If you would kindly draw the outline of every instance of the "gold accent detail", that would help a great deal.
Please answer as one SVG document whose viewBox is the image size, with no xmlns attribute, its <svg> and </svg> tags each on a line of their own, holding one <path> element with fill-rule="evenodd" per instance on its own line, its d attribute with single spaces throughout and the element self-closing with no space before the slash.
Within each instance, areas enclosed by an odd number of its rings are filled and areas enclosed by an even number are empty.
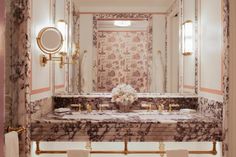
<svg viewBox="0 0 236 157">
<path fill-rule="evenodd" d="M 147 112 L 151 112 L 152 110 L 152 104 L 142 104 L 141 106 L 142 108 L 146 108 L 147 110 Z"/>
<path fill-rule="evenodd" d="M 187 21 L 183 22 L 182 26 L 183 25 L 187 23 L 193 23 L 193 21 L 191 20 L 185 20 Z"/>
<path fill-rule="evenodd" d="M 55 54 L 62 48 L 63 44 L 63 37 L 61 33 L 57 28 L 53 27 L 46 27 L 42 29 L 39 33 L 36 39 L 37 41 L 38 46 L 43 53 L 50 55 Z M 61 38 L 61 42 L 59 46 L 53 50 L 50 50 L 44 47 L 43 46 L 41 42 L 41 39 L 44 32 L 48 30 L 49 29 L 53 29 L 59 33 Z"/>
<path fill-rule="evenodd" d="M 189 56 L 192 55 L 192 52 L 183 52 L 182 54 L 185 56 Z"/>
<path fill-rule="evenodd" d="M 52 57 L 50 54 L 48 58 L 47 59 L 46 55 L 41 54 L 40 57 L 40 65 L 44 67 L 45 67 L 49 60 L 50 61 L 54 61 L 57 62 L 55 61 L 59 62 L 59 67 L 62 68 L 64 67 L 65 63 L 66 53 L 62 53 L 58 54 L 62 56 L 57 57 Z"/>
<path fill-rule="evenodd" d="M 40 65 L 43 67 L 45 67 L 48 61 L 47 57 L 45 55 L 41 54 L 40 57 Z"/>
<path fill-rule="evenodd" d="M 151 112 L 152 110 L 152 104 L 148 104 L 148 111 Z"/>
<path fill-rule="evenodd" d="M 95 151 L 97 150 L 91 150 L 90 153 L 93 154 L 165 154 L 166 152 L 167 151 L 162 151 L 160 150 L 156 151 L 134 150 L 128 150 L 128 143 L 126 139 L 124 142 L 124 150 L 119 150 L 115 151 L 109 150 L 101 150 Z M 41 150 L 40 147 L 40 142 L 38 141 L 36 141 L 36 149 L 35 153 L 38 155 L 43 154 L 66 154 L 67 152 L 68 151 L 56 150 Z M 213 142 L 212 150 L 208 150 L 194 151 L 189 151 L 189 154 L 205 154 L 216 155 L 217 153 L 216 146 L 216 142 Z"/>
<path fill-rule="evenodd" d="M 56 22 L 62 22 L 66 24 L 68 23 L 64 20 L 62 19 L 61 19 Z"/>
<path fill-rule="evenodd" d="M 12 127 L 9 127 L 4 130 L 7 132 L 16 131 L 17 133 L 21 133 L 27 130 L 26 129 L 25 127 L 14 128 Z"/>
<path fill-rule="evenodd" d="M 109 107 L 109 104 L 99 104 L 99 112 L 102 112 L 103 110 L 103 108 L 108 107 Z"/>
<path fill-rule="evenodd" d="M 88 113 L 91 113 L 92 111 L 92 106 L 89 104 L 87 104 L 86 107 Z"/>
<path fill-rule="evenodd" d="M 72 53 L 72 64 L 77 64 L 78 62 L 78 61 L 80 54 L 80 45 L 78 44 L 76 44 L 76 49 L 74 53 L 73 55 Z"/>
<path fill-rule="evenodd" d="M 81 104 L 71 104 L 70 107 L 76 111 L 81 112 Z"/>
<path fill-rule="evenodd" d="M 158 110 L 161 114 L 162 110 L 163 112 L 164 106 L 163 104 L 159 104 L 158 106 Z"/>
<path fill-rule="evenodd" d="M 169 104 L 169 112 L 172 112 L 172 106 L 173 105 Z"/>
<path fill-rule="evenodd" d="M 86 143 L 85 148 L 91 151 L 92 149 L 91 142 L 89 141 L 87 142 Z"/>
<path fill-rule="evenodd" d="M 159 150 L 161 151 L 165 151 L 165 146 L 164 142 L 159 142 Z M 161 153 L 160 156 L 163 157 L 164 157 L 164 153 Z"/>
<path fill-rule="evenodd" d="M 179 107 L 179 105 L 177 104 L 169 104 L 169 112 L 172 112 L 173 111 L 173 107 Z"/>
</svg>

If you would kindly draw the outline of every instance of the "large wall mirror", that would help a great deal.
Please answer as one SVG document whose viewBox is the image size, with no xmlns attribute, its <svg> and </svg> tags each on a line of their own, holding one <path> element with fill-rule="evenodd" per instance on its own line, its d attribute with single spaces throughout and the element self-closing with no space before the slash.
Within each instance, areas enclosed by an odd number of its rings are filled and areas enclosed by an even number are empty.
<svg viewBox="0 0 236 157">
<path fill-rule="evenodd" d="M 96 65 L 95 70 L 97 75 L 94 79 L 94 91 L 99 92 L 110 92 L 113 88 L 119 84 L 124 83 L 129 84 L 133 87 L 139 92 L 148 92 L 150 89 L 151 73 L 152 47 L 151 48 L 152 42 L 151 34 L 149 30 L 150 27 L 149 20 L 143 19 L 138 20 L 134 19 L 129 20 L 123 19 L 113 19 L 111 20 L 107 19 L 101 20 L 97 20 L 97 27 L 96 56 Z"/>
<path fill-rule="evenodd" d="M 80 53 L 76 64 L 70 64 L 66 67 L 68 72 L 66 73 L 67 87 L 64 92 L 77 94 L 86 93 L 107 93 L 111 92 L 113 88 L 122 83 L 129 84 L 141 93 L 188 93 L 195 94 L 196 88 L 196 63 L 195 42 L 194 33 L 196 32 L 195 21 L 195 9 L 196 1 L 192 0 L 185 2 L 178 0 L 152 0 L 148 1 L 144 0 L 99 0 L 73 0 L 72 5 L 73 13 L 68 27 L 71 29 L 68 34 L 70 39 L 76 46 L 71 45 L 71 51 L 67 52 L 72 56 L 75 51 L 79 51 Z M 191 52 L 184 52 L 186 39 L 188 38 L 187 47 L 191 46 Z M 192 21 L 191 25 L 185 26 L 186 21 Z M 187 31 L 188 36 L 185 35 Z"/>
</svg>

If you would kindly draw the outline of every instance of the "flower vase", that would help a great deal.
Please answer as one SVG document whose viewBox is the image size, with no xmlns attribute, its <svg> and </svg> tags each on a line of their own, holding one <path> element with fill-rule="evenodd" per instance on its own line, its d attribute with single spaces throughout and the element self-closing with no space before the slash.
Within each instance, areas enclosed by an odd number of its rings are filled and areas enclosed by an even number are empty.
<svg viewBox="0 0 236 157">
<path fill-rule="evenodd" d="M 119 111 L 122 112 L 126 113 L 131 111 L 131 103 L 127 102 L 123 103 L 119 103 L 118 106 L 119 104 Z"/>
</svg>

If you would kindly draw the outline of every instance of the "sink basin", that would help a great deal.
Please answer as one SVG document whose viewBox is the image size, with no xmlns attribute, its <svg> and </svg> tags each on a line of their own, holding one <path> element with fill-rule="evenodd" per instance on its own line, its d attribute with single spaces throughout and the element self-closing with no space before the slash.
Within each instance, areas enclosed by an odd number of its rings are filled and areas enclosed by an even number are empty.
<svg viewBox="0 0 236 157">
<path fill-rule="evenodd" d="M 180 115 L 182 114 L 176 115 L 171 114 L 167 115 L 159 115 L 161 114 L 157 115 L 153 116 L 155 115 L 141 115 L 140 118 L 145 119 L 155 119 L 162 120 L 163 119 L 167 120 L 171 120 L 186 119 L 191 119 L 191 117 L 187 115 Z"/>
<path fill-rule="evenodd" d="M 182 109 L 181 108 L 180 113 L 186 113 L 184 114 L 192 113 L 196 113 L 198 111 L 191 109 Z"/>
<path fill-rule="evenodd" d="M 186 120 L 191 119 L 191 116 L 188 114 L 182 114 L 179 112 L 165 112 L 167 111 L 160 112 L 156 110 L 156 111 L 136 110 L 132 112 L 126 113 L 119 113 L 121 112 L 107 110 L 107 111 L 100 112 L 94 111 L 90 113 L 84 112 L 74 112 L 71 114 L 65 115 L 61 117 L 62 119 L 81 120 L 92 120 L 96 121 L 107 120 L 118 120 L 127 121 L 133 119 L 145 121 L 151 120 L 149 121 L 168 122 L 177 122 L 177 120 Z"/>
</svg>

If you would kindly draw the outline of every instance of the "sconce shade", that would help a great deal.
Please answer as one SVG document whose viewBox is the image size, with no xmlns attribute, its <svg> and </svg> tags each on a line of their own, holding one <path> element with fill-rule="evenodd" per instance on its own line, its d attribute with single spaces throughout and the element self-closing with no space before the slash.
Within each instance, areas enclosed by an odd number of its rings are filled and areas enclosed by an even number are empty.
<svg viewBox="0 0 236 157">
<path fill-rule="evenodd" d="M 194 50 L 193 49 L 194 45 L 193 44 L 193 25 L 192 21 L 188 20 L 190 21 L 186 21 L 183 25 L 182 29 L 183 33 L 183 42 L 182 40 L 183 46 L 183 54 L 192 54 Z"/>
</svg>

